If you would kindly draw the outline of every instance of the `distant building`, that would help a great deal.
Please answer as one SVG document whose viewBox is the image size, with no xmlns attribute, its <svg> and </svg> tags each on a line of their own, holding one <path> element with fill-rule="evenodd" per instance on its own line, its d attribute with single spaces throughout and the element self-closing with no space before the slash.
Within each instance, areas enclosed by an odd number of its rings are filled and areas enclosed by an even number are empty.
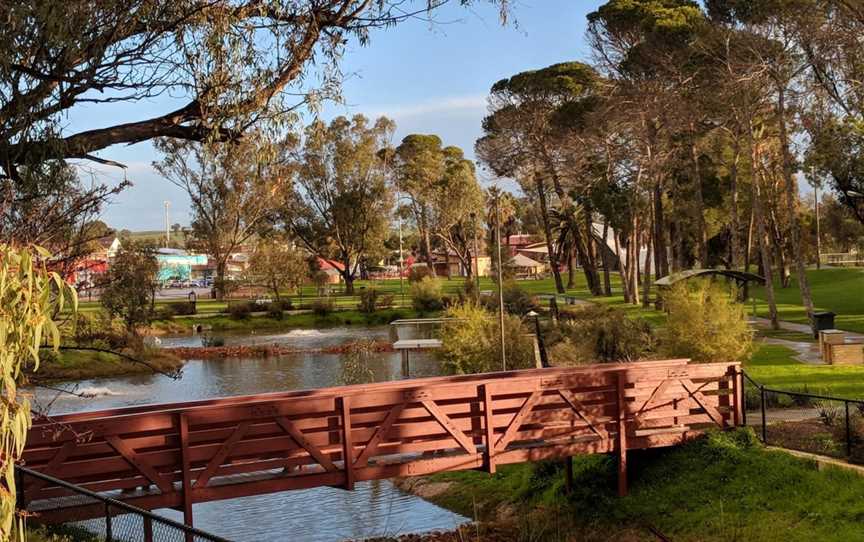
<svg viewBox="0 0 864 542">
<path fill-rule="evenodd" d="M 114 235 L 110 235 L 93 241 L 94 250 L 83 258 L 76 261 L 72 271 L 66 277 L 67 282 L 83 287 L 89 287 L 96 284 L 100 276 L 108 271 L 111 262 L 114 258 L 121 247 L 121 243 L 118 237 Z"/>
<path fill-rule="evenodd" d="M 190 253 L 182 249 L 164 248 L 159 248 L 155 255 L 159 268 L 157 274 L 157 280 L 164 282 L 175 280 L 191 280 L 193 277 L 192 273 L 193 267 L 206 265 L 209 258 L 205 255 Z"/>
</svg>

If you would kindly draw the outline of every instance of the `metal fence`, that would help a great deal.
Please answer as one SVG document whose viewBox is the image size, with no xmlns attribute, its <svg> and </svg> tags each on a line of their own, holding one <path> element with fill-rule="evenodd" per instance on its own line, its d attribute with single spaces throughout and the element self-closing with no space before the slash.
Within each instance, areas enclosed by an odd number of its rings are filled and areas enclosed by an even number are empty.
<svg viewBox="0 0 864 542">
<path fill-rule="evenodd" d="M 744 422 L 755 429 L 764 444 L 844 459 L 852 463 L 864 464 L 864 401 L 813 393 L 805 387 L 797 391 L 769 388 L 757 382 L 744 372 Z"/>
<path fill-rule="evenodd" d="M 20 466 L 16 466 L 16 472 L 18 492 L 18 506 L 27 512 L 33 522 L 38 523 L 40 510 L 60 510 L 68 511 L 68 520 L 62 528 L 66 531 L 79 531 L 88 540 L 104 542 L 228 542 L 227 539 L 205 532 L 150 512 L 98 494 L 86 489 Z M 64 495 L 49 499 L 41 499 L 33 503 L 28 503 L 26 487 L 48 485 L 62 489 Z M 93 519 L 76 520 L 76 510 L 91 509 L 99 506 L 105 516 Z"/>
</svg>

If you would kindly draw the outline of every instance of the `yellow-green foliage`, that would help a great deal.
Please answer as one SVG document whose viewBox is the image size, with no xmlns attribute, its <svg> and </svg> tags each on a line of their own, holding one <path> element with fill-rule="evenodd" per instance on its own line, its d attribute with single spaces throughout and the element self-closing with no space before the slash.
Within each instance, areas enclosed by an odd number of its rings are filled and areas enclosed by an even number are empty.
<svg viewBox="0 0 864 542">
<path fill-rule="evenodd" d="M 440 310 L 443 308 L 443 294 L 441 282 L 437 279 L 427 276 L 411 284 L 410 291 L 413 308 L 422 314 L 428 312 Z"/>
<path fill-rule="evenodd" d="M 667 356 L 691 358 L 695 362 L 743 361 L 749 359 L 753 347 L 752 333 L 747 324 L 744 307 L 735 301 L 735 292 L 723 284 L 706 280 L 692 280 L 678 283 L 664 295 L 664 304 L 668 313 L 667 325 L 661 332 L 661 348 Z"/>
<path fill-rule="evenodd" d="M 501 370 L 500 328 L 498 315 L 473 304 L 465 304 L 447 309 L 445 316 L 456 319 L 443 325 L 441 335 L 442 347 L 436 351 L 442 362 L 444 372 L 452 374 L 466 374 L 488 372 Z M 531 333 L 517 316 L 505 315 L 504 327 L 507 370 L 534 367 L 534 348 Z"/>
<path fill-rule="evenodd" d="M 50 255 L 43 249 L 15 248 L 0 244 L 0 378 L 2 382 L 0 386 L 0 540 L 8 540 L 11 536 L 15 515 L 15 495 L 14 463 L 20 457 L 31 422 L 29 401 L 26 395 L 18 394 L 17 385 L 24 380 L 25 371 L 36 371 L 39 365 L 39 350 L 46 342 L 56 349 L 60 343 L 60 332 L 52 317 L 70 303 L 73 311 L 77 310 L 77 298 L 73 289 L 66 284 L 59 275 L 47 271 L 43 263 Z"/>
</svg>

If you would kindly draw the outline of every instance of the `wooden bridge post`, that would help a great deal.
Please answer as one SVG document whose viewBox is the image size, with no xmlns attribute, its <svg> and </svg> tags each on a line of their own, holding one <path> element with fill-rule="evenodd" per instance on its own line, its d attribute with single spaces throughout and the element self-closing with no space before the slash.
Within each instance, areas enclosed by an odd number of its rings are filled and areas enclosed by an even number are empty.
<svg viewBox="0 0 864 542">
<path fill-rule="evenodd" d="M 486 471 L 493 475 L 496 471 L 494 455 L 495 451 L 494 428 L 493 403 L 490 384 L 482 384 L 483 404 L 486 448 L 485 455 Z"/>
<path fill-rule="evenodd" d="M 194 526 L 193 521 L 193 505 L 191 473 L 191 465 L 188 447 L 189 435 L 188 421 L 185 413 L 178 413 L 178 423 L 181 453 L 182 487 L 184 523 L 190 526 Z M 186 538 L 188 542 L 192 541 L 191 534 L 187 534 Z"/>
<path fill-rule="evenodd" d="M 744 388 L 743 373 L 744 372 L 733 366 L 730 371 L 733 381 L 733 403 L 732 407 L 733 411 L 733 421 L 735 426 L 744 425 L 743 418 L 743 402 Z"/>
<path fill-rule="evenodd" d="M 355 481 L 354 464 L 353 447 L 352 430 L 350 412 L 350 397 L 344 396 L 339 399 L 341 408 L 342 426 L 343 461 L 345 474 L 345 484 L 344 486 L 346 490 L 353 490 Z"/>
<path fill-rule="evenodd" d="M 628 492 L 627 467 L 627 437 L 626 414 L 626 401 L 624 384 L 625 376 L 625 371 L 618 371 L 617 376 L 617 403 L 618 425 L 617 429 L 618 437 L 618 492 L 619 496 L 626 496 Z"/>
</svg>

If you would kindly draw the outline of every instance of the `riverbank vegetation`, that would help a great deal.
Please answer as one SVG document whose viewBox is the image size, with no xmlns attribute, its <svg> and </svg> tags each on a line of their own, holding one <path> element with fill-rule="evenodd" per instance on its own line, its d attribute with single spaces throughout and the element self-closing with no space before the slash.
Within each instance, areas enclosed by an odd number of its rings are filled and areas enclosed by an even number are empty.
<svg viewBox="0 0 864 542">
<path fill-rule="evenodd" d="M 814 463 L 762 448 L 749 428 L 725 432 L 716 432 L 676 448 L 631 452 L 628 465 L 631 475 L 629 496 L 620 498 L 615 495 L 616 462 L 610 455 L 574 456 L 574 478 L 571 492 L 567 493 L 561 462 L 549 462 L 504 466 L 494 475 L 473 471 L 448 473 L 400 482 L 402 486 L 439 505 L 480 522 L 469 530 L 466 540 L 484 539 L 483 532 L 499 533 L 493 540 L 542 540 L 546 541 L 657 540 L 653 531 L 675 541 L 703 541 L 756 540 L 770 542 L 845 541 L 860 537 L 860 516 L 864 511 L 864 485 L 859 474 L 834 468 L 819 470 Z M 501 537 L 500 530 L 506 527 L 509 538 Z"/>
</svg>

